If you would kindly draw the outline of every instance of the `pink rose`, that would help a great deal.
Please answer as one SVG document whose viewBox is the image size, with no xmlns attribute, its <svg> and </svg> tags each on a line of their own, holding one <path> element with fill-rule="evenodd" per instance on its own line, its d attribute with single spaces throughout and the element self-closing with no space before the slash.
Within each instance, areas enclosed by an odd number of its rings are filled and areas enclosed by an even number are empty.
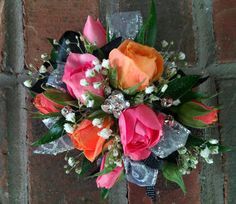
<svg viewBox="0 0 236 204">
<path fill-rule="evenodd" d="M 96 180 L 97 186 L 99 188 L 103 188 L 110 189 L 116 182 L 121 174 L 123 170 L 123 167 L 116 167 L 114 170 L 109 173 L 99 176 L 98 177 Z M 100 166 L 100 170 L 101 172 L 104 168 L 106 159 L 106 155 L 105 155 L 102 160 L 101 167 Z"/>
<path fill-rule="evenodd" d="M 132 108 L 129 108 L 123 111 L 119 119 L 119 126 L 121 138 L 121 142 L 123 146 L 124 154 L 125 156 L 129 156 L 132 160 L 142 160 L 148 158 L 151 153 L 150 149 L 158 143 L 162 134 L 162 129 L 164 121 L 164 114 L 158 114 L 152 111 L 152 109 L 147 106 L 142 104 Z"/>
<path fill-rule="evenodd" d="M 94 66 L 92 62 L 97 59 L 96 57 L 90 54 L 79 54 L 71 53 L 68 57 L 65 65 L 64 74 L 62 80 L 67 86 L 68 92 L 69 90 L 70 95 L 78 99 L 83 103 L 85 103 L 86 102 L 84 96 L 87 92 L 90 92 L 96 95 L 103 96 L 104 96 L 104 90 L 102 85 L 98 87 L 95 86 L 96 83 L 102 83 L 104 78 L 103 77 L 101 73 L 97 73 L 93 68 Z M 93 69 L 95 76 L 91 77 L 86 76 L 86 71 L 89 71 L 88 70 L 92 71 Z"/>
<path fill-rule="evenodd" d="M 83 30 L 83 34 L 87 39 L 90 43 L 95 44 L 96 44 L 98 48 L 99 48 L 105 45 L 106 43 L 106 31 L 98 19 L 96 20 L 98 21 L 94 20 L 91 16 L 88 16 L 88 17 Z"/>
</svg>

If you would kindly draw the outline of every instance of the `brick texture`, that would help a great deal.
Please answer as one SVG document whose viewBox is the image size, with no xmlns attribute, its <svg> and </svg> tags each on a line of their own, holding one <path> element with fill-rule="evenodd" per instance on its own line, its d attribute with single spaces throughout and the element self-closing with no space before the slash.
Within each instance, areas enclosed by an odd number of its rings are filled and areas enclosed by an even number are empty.
<svg viewBox="0 0 236 204">
<path fill-rule="evenodd" d="M 222 143 L 225 145 L 229 146 L 234 150 L 235 150 L 236 146 L 236 140 L 235 136 L 236 132 L 236 127 L 234 122 L 232 123 L 229 121 L 235 121 L 236 109 L 235 102 L 236 104 L 236 94 L 234 91 L 232 94 L 232 90 L 235 90 L 236 86 L 236 80 L 234 79 L 228 79 L 224 80 L 219 80 L 218 82 L 218 86 L 221 87 L 219 91 L 223 91 L 219 98 L 219 102 L 220 104 L 224 104 L 224 109 L 225 110 L 220 113 L 220 119 L 222 126 L 220 130 L 221 131 L 222 139 Z M 225 154 L 223 157 L 224 182 L 225 198 L 224 202 L 230 204 L 234 204 L 236 199 L 236 180 L 235 182 L 236 172 L 235 170 L 236 168 L 235 151 Z"/>
<path fill-rule="evenodd" d="M 5 2 L 4 0 L 0 0 L 0 73 L 3 69 L 3 58 L 4 52 L 3 54 L 4 44 L 4 22 L 5 24 L 4 19 L 4 2 Z"/>
<path fill-rule="evenodd" d="M 20 1 L 8 0 L 0 0 L 0 106 L 0 203 L 19 203 L 42 204 L 47 203 L 54 204 L 77 204 L 90 203 L 94 204 L 105 203 L 99 199 L 99 193 L 94 180 L 79 180 L 74 174 L 66 175 L 63 168 L 65 164 L 64 154 L 55 157 L 51 156 L 32 154 L 33 148 L 29 145 L 47 131 L 39 120 L 28 121 L 28 138 L 29 144 L 25 147 L 25 136 L 26 120 L 22 110 L 25 99 L 22 88 L 15 83 L 5 83 L 9 81 L 15 81 L 16 77 L 15 73 L 21 75 L 23 64 L 23 47 L 25 47 L 25 63 L 39 64 L 35 59 L 39 59 L 41 53 L 50 52 L 50 45 L 45 38 L 49 37 L 58 39 L 65 30 L 81 30 L 88 14 L 97 17 L 105 16 L 108 11 L 103 10 L 103 6 L 109 8 L 108 4 L 116 3 L 120 4 L 122 10 L 141 10 L 143 15 L 147 15 L 147 2 L 134 0 L 127 1 L 123 0 L 40 0 L 24 0 Z M 206 42 L 211 44 L 210 49 L 216 46 L 216 61 L 207 63 L 200 69 L 196 69 L 198 74 L 212 66 L 210 76 L 219 78 L 212 80 L 211 84 L 217 83 L 217 90 L 225 92 L 218 97 L 218 102 L 226 108 L 220 112 L 220 122 L 224 126 L 220 130 L 221 143 L 235 147 L 235 105 L 235 95 L 231 95 L 235 86 L 235 76 L 232 71 L 235 65 L 236 55 L 236 0 L 184 0 L 179 1 L 173 0 L 156 0 L 157 4 L 158 34 L 158 42 L 165 40 L 175 42 L 175 50 L 182 51 L 187 54 L 187 61 L 196 66 L 203 60 L 203 55 L 196 56 L 195 48 L 198 44 L 195 39 L 205 43 L 203 36 L 198 33 L 205 29 L 200 27 L 210 26 L 209 33 L 213 23 L 215 42 Z M 202 203 L 215 204 L 227 203 L 231 204 L 235 203 L 235 167 L 235 156 L 234 152 L 221 156 L 224 164 L 222 167 L 220 162 L 216 162 L 218 174 L 206 167 L 210 174 L 202 174 L 199 180 L 199 169 L 184 177 L 185 183 L 188 191 L 185 196 L 175 184 L 167 182 L 159 175 L 157 186 L 157 203 L 166 204 L 197 204 Z M 130 204 L 152 204 L 151 200 L 145 196 L 145 189 L 132 184 L 128 184 L 128 198 Z M 121 188 L 126 186 L 124 182 L 120 189 L 116 189 L 108 202 L 114 204 L 127 203 L 126 192 Z M 209 21 L 202 23 L 202 11 L 211 12 L 211 5 L 213 12 L 213 22 Z M 18 14 L 22 14 L 21 3 L 24 7 L 24 46 L 23 41 L 20 37 L 22 34 L 21 19 Z M 199 10 L 193 7 L 196 1 L 200 4 Z M 6 17 L 4 14 L 4 5 L 8 5 Z M 5 36 L 9 38 L 8 43 L 4 43 Z M 5 55 L 7 63 L 3 70 Z M 28 162 L 28 175 L 25 174 Z M 205 86 L 205 91 L 209 91 L 209 87 Z M 210 136 L 215 136 L 214 132 L 210 132 Z M 195 14 L 193 22 L 192 9 Z M 12 69 L 16 71 L 12 73 L 8 71 Z M 5 84 L 11 88 L 5 89 Z M 211 194 L 203 199 L 205 194 Z M 223 174 L 222 179 L 217 177 Z M 99 13 L 99 6 L 102 11 Z M 211 182 L 213 178 L 216 182 Z M 219 192 L 215 188 L 220 188 Z M 216 194 L 220 195 L 220 200 Z M 9 48 L 4 50 L 5 46 Z M 231 71 L 226 70 L 228 67 Z M 27 193 L 29 191 L 29 199 Z"/>
<path fill-rule="evenodd" d="M 8 185 L 7 180 L 8 176 L 7 171 L 7 162 L 8 150 L 7 145 L 6 130 L 5 128 L 7 124 L 6 117 L 6 111 L 5 113 L 6 107 L 6 98 L 5 91 L 1 89 L 0 90 L 0 203 L 7 203 L 8 201 Z"/>
<path fill-rule="evenodd" d="M 98 0 L 60 0 L 62 1 L 53 0 L 49 1 L 45 0 L 39 1 L 25 0 L 25 22 L 26 54 L 26 63 L 32 63 L 39 58 L 41 53 L 47 52 L 50 50 L 50 46 L 46 38 L 52 38 L 57 39 L 67 30 L 81 31 L 88 15 L 90 15 L 94 17 L 98 17 L 98 11 L 99 5 Z"/>
<path fill-rule="evenodd" d="M 73 30 L 78 31 L 82 29 L 88 14 L 98 18 L 98 1 L 90 0 L 73 0 L 69 1 L 65 0 L 59 1 L 55 0 L 49 1 L 45 0 L 41 1 L 37 1 L 25 0 L 25 32 L 26 54 L 26 63 L 34 63 L 34 59 L 39 57 L 41 53 L 49 52 L 50 47 L 46 39 L 47 37 L 51 37 L 57 39 L 67 30 Z M 55 157 L 49 156 L 36 155 L 32 154 L 32 148 L 30 148 L 29 155 L 29 183 L 30 203 L 38 204 L 51 203 L 49 204 L 68 203 L 72 204 L 83 203 L 101 203 L 99 199 L 99 191 L 94 180 L 80 181 L 74 174 L 66 175 L 63 168 L 65 164 L 64 155 L 60 155 Z M 43 127 L 40 121 L 33 121 L 31 130 L 29 130 L 29 139 L 30 143 L 47 131 Z"/>
<path fill-rule="evenodd" d="M 199 175 L 199 170 L 193 170 L 190 175 L 183 176 L 187 191 L 187 192 L 184 196 L 184 194 L 178 186 L 170 182 L 166 183 L 166 182 L 167 181 L 162 178 L 159 179 L 157 187 L 158 197 L 158 202 L 156 203 L 167 204 L 171 203 L 180 204 L 200 204 L 200 194 Z"/>
<path fill-rule="evenodd" d="M 187 0 L 189 1 L 183 0 L 179 1 L 173 0 L 165 1 L 167 0 L 157 0 L 157 15 L 158 35 L 157 37 L 159 41 L 166 40 L 169 42 L 174 41 L 175 44 L 174 49 L 176 51 L 181 51 L 185 52 L 187 57 L 187 61 L 192 64 L 195 64 L 196 60 L 195 45 L 194 33 L 193 28 L 192 5 L 192 0 Z"/>
<path fill-rule="evenodd" d="M 236 16 L 236 1 L 234 0 L 214 0 L 213 2 L 214 18 L 214 27 L 215 35 L 217 46 L 217 58 L 219 62 L 223 63 L 236 61 L 236 54 L 235 56 L 236 50 L 236 20 L 235 22 Z"/>
</svg>

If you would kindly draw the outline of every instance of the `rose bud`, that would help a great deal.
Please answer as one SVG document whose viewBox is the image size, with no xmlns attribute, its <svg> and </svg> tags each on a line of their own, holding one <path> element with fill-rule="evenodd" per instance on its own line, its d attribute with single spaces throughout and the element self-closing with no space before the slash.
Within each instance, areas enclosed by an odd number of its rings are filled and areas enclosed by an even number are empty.
<svg viewBox="0 0 236 204">
<path fill-rule="evenodd" d="M 218 111 L 215 107 L 209 106 L 197 101 L 191 101 L 186 103 L 185 103 L 178 108 L 177 111 L 178 117 L 180 121 L 181 122 L 185 125 L 196 128 L 203 128 L 207 127 L 212 124 L 218 121 Z"/>
<path fill-rule="evenodd" d="M 37 94 L 33 101 L 34 106 L 38 109 L 41 113 L 46 114 L 57 112 L 61 112 L 59 111 L 65 106 L 63 106 L 52 101 L 45 97 L 43 93 L 39 94 Z"/>
<path fill-rule="evenodd" d="M 90 43 L 95 44 L 99 48 L 105 45 L 106 43 L 106 31 L 99 20 L 95 20 L 90 16 L 88 16 L 83 30 L 83 34 Z"/>
<path fill-rule="evenodd" d="M 121 174 L 123 170 L 123 166 L 121 167 L 118 166 L 115 168 L 110 172 L 106 174 L 99 176 L 98 177 L 96 180 L 97 186 L 99 188 L 104 188 L 108 189 L 112 188 L 113 185 L 118 181 L 119 177 Z M 105 166 L 106 156 L 107 155 L 105 155 L 102 160 L 101 167 L 100 166 L 100 171 L 103 171 Z"/>
</svg>

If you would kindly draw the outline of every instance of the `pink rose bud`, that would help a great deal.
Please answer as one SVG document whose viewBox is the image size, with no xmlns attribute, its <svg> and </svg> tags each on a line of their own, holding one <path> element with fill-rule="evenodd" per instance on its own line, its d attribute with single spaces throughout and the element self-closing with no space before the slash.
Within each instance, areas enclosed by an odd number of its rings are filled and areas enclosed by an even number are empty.
<svg viewBox="0 0 236 204">
<path fill-rule="evenodd" d="M 90 92 L 91 93 L 100 96 L 104 96 L 104 88 L 102 85 L 98 87 L 94 87 L 94 83 L 100 82 L 102 83 L 104 78 L 102 74 L 94 71 L 94 74 L 90 75 L 90 77 L 87 75 L 88 71 L 93 71 L 93 66 L 94 68 L 93 62 L 94 60 L 98 60 L 96 57 L 90 54 L 79 54 L 71 53 L 68 57 L 65 65 L 64 74 L 62 80 L 65 83 L 70 94 L 72 96 L 75 98 L 80 99 L 81 102 L 85 104 L 86 102 L 86 93 Z"/>
<path fill-rule="evenodd" d="M 155 113 L 152 109 L 145 105 L 139 105 L 133 108 L 129 108 L 123 111 L 119 119 L 119 126 L 121 138 L 121 142 L 124 150 L 124 155 L 129 157 L 133 160 L 143 160 L 149 157 L 151 153 L 150 149 L 158 143 L 162 134 L 162 129 L 164 121 L 164 115 L 160 113 Z"/>
<path fill-rule="evenodd" d="M 96 180 L 97 186 L 99 188 L 104 188 L 109 189 L 116 183 L 120 176 L 123 170 L 123 167 L 117 167 L 114 169 L 109 173 L 99 176 L 98 177 Z M 104 168 L 106 159 L 106 155 L 105 155 L 102 160 L 101 167 L 100 166 L 100 170 L 101 172 Z"/>
<path fill-rule="evenodd" d="M 90 43 L 95 44 L 99 48 L 105 45 L 106 43 L 106 31 L 99 20 L 95 20 L 90 16 L 88 16 L 88 17 L 83 30 L 83 34 L 87 39 Z"/>
</svg>

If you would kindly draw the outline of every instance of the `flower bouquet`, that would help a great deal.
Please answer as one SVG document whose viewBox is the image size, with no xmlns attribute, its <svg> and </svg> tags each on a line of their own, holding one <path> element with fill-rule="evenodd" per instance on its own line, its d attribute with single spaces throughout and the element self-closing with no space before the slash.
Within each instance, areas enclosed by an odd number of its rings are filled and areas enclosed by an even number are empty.
<svg viewBox="0 0 236 204">
<path fill-rule="evenodd" d="M 134 39 L 122 39 L 122 37 L 111 36 L 109 29 L 105 30 L 100 21 L 88 16 L 82 33 L 68 31 L 63 34 L 59 41 L 52 39 L 48 39 L 52 46 L 51 54 L 41 54 L 42 64 L 39 68 L 30 65 L 29 79 L 23 83 L 31 90 L 34 105 L 38 111 L 31 114 L 33 117 L 40 118 L 48 128 L 48 132 L 38 140 L 33 143 L 35 153 L 55 155 L 62 152 L 67 152 L 65 158 L 67 163 L 64 168 L 67 174 L 73 171 L 80 176 L 97 177 L 97 187 L 101 188 L 105 198 L 108 194 L 109 190 L 117 182 L 123 178 L 133 183 L 146 188 L 147 195 L 155 200 L 155 185 L 160 171 L 167 180 L 177 183 L 184 192 L 187 192 L 181 175 L 188 174 L 197 167 L 199 159 L 208 163 L 214 163 L 211 155 L 230 150 L 220 145 L 216 139 L 205 140 L 190 133 L 193 128 L 207 128 L 217 121 L 218 108 L 205 105 L 202 101 L 211 97 L 197 91 L 196 88 L 208 78 L 196 75 L 187 75 L 180 69 L 186 65 L 184 52 L 176 52 L 172 50 L 173 42 L 161 41 L 161 48 L 159 52 L 154 48 L 157 33 L 155 4 L 153 0 L 148 19 L 143 25 Z M 76 149 L 78 153 L 76 156 L 68 156 L 71 149 Z M 33 73 L 32 68 L 37 71 Z"/>
</svg>

